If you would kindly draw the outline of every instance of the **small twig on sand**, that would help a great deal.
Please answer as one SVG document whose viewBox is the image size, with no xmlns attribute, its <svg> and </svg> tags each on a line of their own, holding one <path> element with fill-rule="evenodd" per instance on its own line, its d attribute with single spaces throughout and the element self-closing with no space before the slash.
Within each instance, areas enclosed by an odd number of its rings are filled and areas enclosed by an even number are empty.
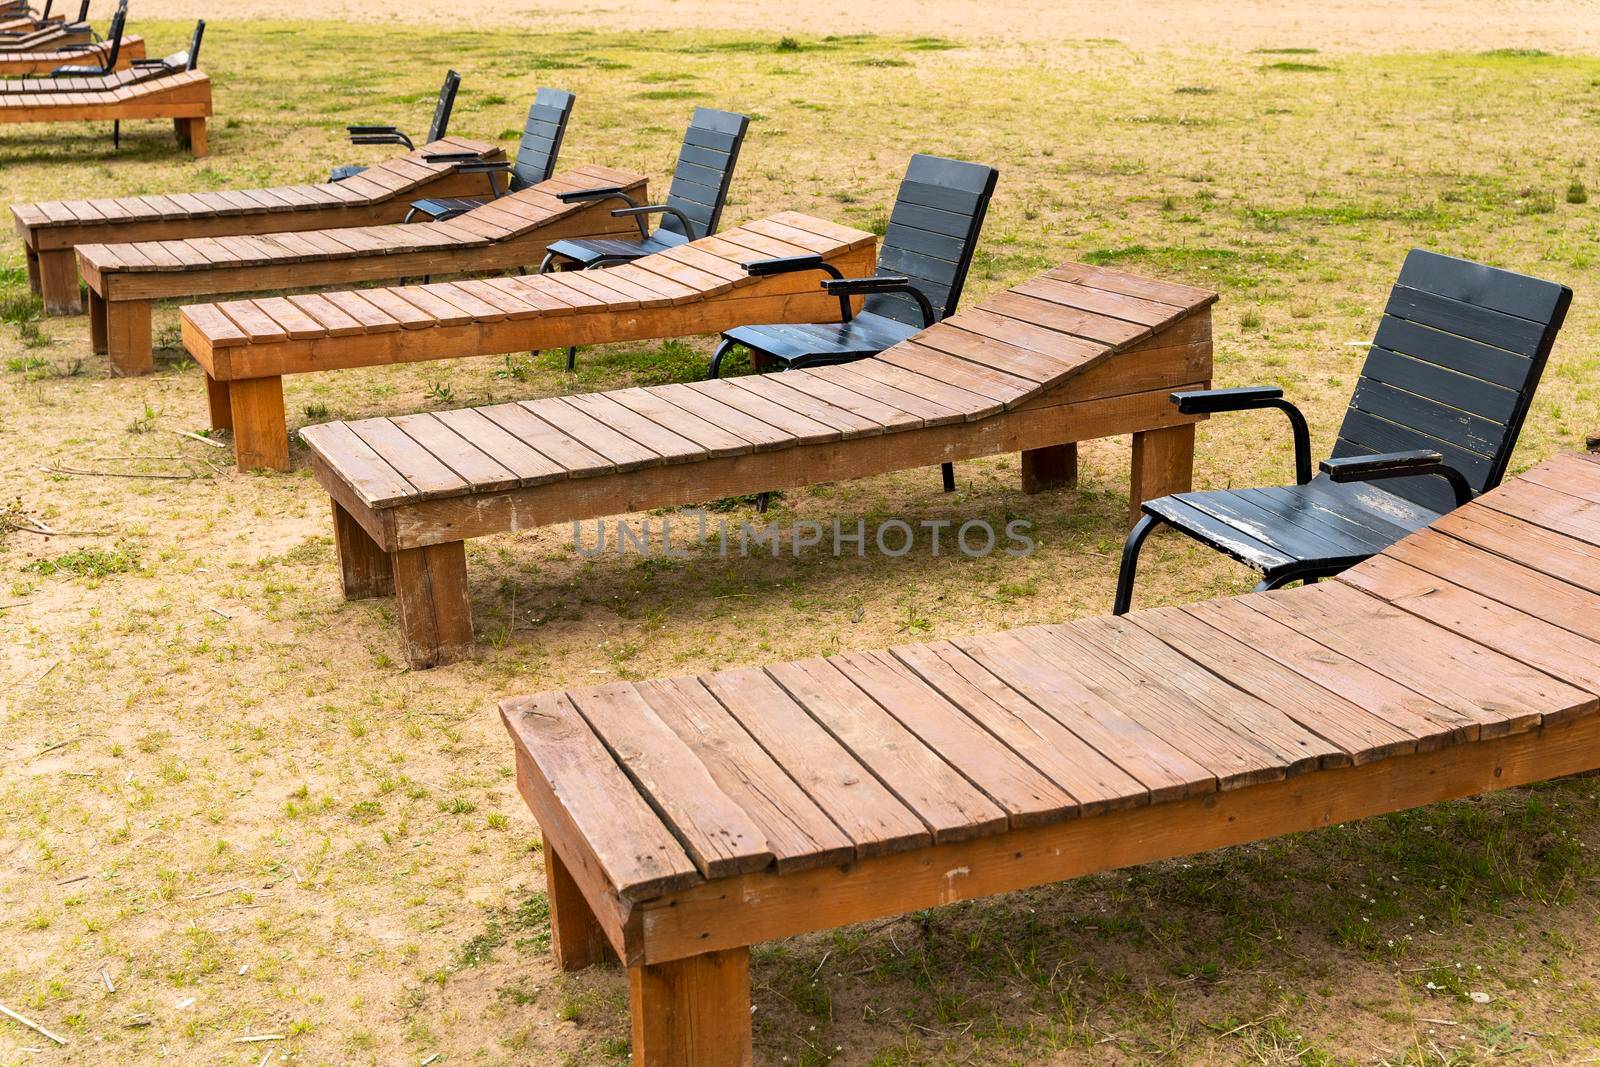
<svg viewBox="0 0 1600 1067">
<path fill-rule="evenodd" d="M 25 684 L 29 687 L 35 687 L 40 683 L 59 666 L 61 660 L 55 660 L 40 675 Z"/>
<path fill-rule="evenodd" d="M 100 971 L 100 975 L 104 983 L 107 992 L 114 994 L 116 990 L 115 986 L 107 970 L 102 968 Z"/>
<path fill-rule="evenodd" d="M 50 745 L 32 754 L 35 758 L 64 747 L 81 739 L 83 735 L 76 735 L 72 737 Z"/>
<path fill-rule="evenodd" d="M 56 882 L 57 885 L 66 885 L 75 883 L 81 881 L 86 880 L 91 876 L 88 874 L 83 874 L 62 879 Z"/>
<path fill-rule="evenodd" d="M 227 447 L 225 443 L 220 441 L 214 440 L 203 435 L 191 431 L 174 429 L 170 431 L 182 437 L 191 439 L 218 449 Z"/>
<path fill-rule="evenodd" d="M 0 611 L 27 606 L 33 602 L 29 601 L 17 601 L 0 604 Z"/>
<path fill-rule="evenodd" d="M 280 1034 L 263 1034 L 261 1035 L 248 1035 L 234 1039 L 234 1043 L 242 1044 L 284 1040 L 286 1039 L 286 1035 Z"/>
<path fill-rule="evenodd" d="M 69 1043 L 63 1038 L 49 1031 L 39 1024 L 0 1003 L 0 1013 L 45 1037 L 60 1046 L 65 1046 Z"/>
<path fill-rule="evenodd" d="M 232 616 L 218 608 L 210 605 L 206 605 L 207 609 L 208 610 L 225 620 L 231 620 Z"/>
<path fill-rule="evenodd" d="M 185 899 L 192 900 L 197 900 L 225 894 L 231 892 L 247 890 L 249 884 L 245 882 L 241 882 L 237 884 L 210 890 L 189 896 Z"/>
<path fill-rule="evenodd" d="M 48 472 L 79 476 L 105 477 L 156 480 L 197 480 L 211 477 L 209 475 L 190 472 L 182 474 L 166 473 L 112 472 L 108 471 L 73 468 L 55 465 L 42 465 L 40 469 Z"/>
</svg>

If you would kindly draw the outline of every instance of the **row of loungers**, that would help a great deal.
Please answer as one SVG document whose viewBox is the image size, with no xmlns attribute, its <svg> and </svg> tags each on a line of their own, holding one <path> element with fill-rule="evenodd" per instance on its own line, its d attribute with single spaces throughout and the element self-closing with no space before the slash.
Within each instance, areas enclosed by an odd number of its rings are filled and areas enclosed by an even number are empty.
<svg viewBox="0 0 1600 1067">
<path fill-rule="evenodd" d="M 109 66 L 113 70 L 123 70 L 146 57 L 145 39 L 137 35 L 123 35 L 118 38 L 67 48 L 49 44 L 29 51 L 0 52 L 0 76 L 13 77 L 34 74 L 47 74 L 63 66 L 79 64 Z"/>
<path fill-rule="evenodd" d="M 75 57 L 72 65 L 51 67 L 50 76 L 0 80 L 0 124 L 82 121 L 111 121 L 114 145 L 120 145 L 121 123 L 125 120 L 172 119 L 179 144 L 200 158 L 208 154 L 206 120 L 213 114 L 210 78 L 197 68 L 206 25 L 199 21 L 188 49 L 159 60 L 135 59 L 126 64 L 120 63 L 126 8 L 124 4 L 113 19 L 107 51 Z"/>
<path fill-rule="evenodd" d="M 630 970 L 634 1064 L 750 1063 L 749 946 L 760 942 L 1600 767 L 1600 458 L 1566 455 L 1500 485 L 1572 292 L 1563 286 L 1413 250 L 1388 301 L 1333 452 L 1313 477 L 1305 420 L 1277 388 L 1212 389 L 1211 292 L 1100 267 L 1068 263 L 962 311 L 956 305 L 995 177 L 989 167 L 916 157 L 883 237 L 791 212 L 716 232 L 743 120 L 728 115 L 717 163 L 694 162 L 693 125 L 666 206 L 609 207 L 644 199 L 644 178 L 593 166 L 552 177 L 555 135 L 536 181 L 485 146 L 458 142 L 316 187 L 34 206 L 17 212 L 36 282 L 59 295 L 83 268 L 96 346 L 132 371 L 148 360 L 150 298 L 185 293 L 529 265 L 537 248 L 586 271 L 196 304 L 183 309 L 183 342 L 205 369 L 214 426 L 233 429 L 240 466 L 288 467 L 281 377 L 318 370 L 695 333 L 723 333 L 712 380 L 306 427 L 313 471 L 330 496 L 345 595 L 394 595 L 410 664 L 428 668 L 472 653 L 466 538 L 1017 451 L 1028 492 L 1072 482 L 1079 440 L 1132 434 L 1131 534 L 1114 617 L 710 674 L 511 698 L 500 705 L 516 751 L 517 784 L 542 830 L 555 956 L 567 971 L 616 955 Z M 1139 543 L 1165 523 L 1262 570 L 1267 584 L 1333 578 L 1291 590 L 1126 615 Z M 1190 493 L 1195 422 L 1216 413 L 1271 407 L 1286 413 L 1296 438 L 1294 487 Z M 411 196 L 498 170 L 518 181 L 455 205 Z M 788 373 L 715 379 L 722 351 L 738 342 Z M 623 240 L 632 219 L 665 212 L 662 226 Z M 395 227 L 400 207 L 437 221 Z M 153 244 L 92 239 L 138 232 Z"/>
</svg>

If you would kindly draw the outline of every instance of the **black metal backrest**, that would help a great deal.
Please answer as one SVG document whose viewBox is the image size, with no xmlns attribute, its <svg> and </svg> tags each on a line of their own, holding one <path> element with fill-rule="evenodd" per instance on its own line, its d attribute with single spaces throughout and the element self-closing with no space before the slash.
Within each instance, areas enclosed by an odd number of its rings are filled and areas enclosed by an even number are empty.
<svg viewBox="0 0 1600 1067">
<path fill-rule="evenodd" d="M 511 190 L 519 190 L 549 179 L 553 174 L 575 99 L 572 93 L 557 89 L 539 88 L 530 110 L 512 170 Z"/>
<path fill-rule="evenodd" d="M 686 132 L 665 203 L 681 211 L 693 222 L 694 233 L 683 234 L 683 225 L 672 213 L 661 216 L 660 229 L 696 239 L 715 233 L 718 228 L 727 193 L 750 118 L 739 114 L 697 107 Z"/>
<path fill-rule="evenodd" d="M 461 80 L 460 76 L 455 70 L 449 70 L 442 84 L 432 121 L 425 143 L 435 142 L 447 136 L 448 127 Z"/>
<path fill-rule="evenodd" d="M 1551 349 L 1572 299 L 1569 287 L 1415 248 L 1409 253 L 1391 294 L 1333 450 L 1335 457 L 1417 449 L 1435 449 L 1480 492 L 1496 487 L 1503 477 Z M 1383 482 L 1385 488 L 1442 512 L 1454 506 L 1450 489 L 1441 478 L 1427 477 Z"/>
<path fill-rule="evenodd" d="M 109 74 L 115 71 L 119 56 L 122 37 L 126 19 L 126 5 L 120 5 L 114 13 L 109 26 L 106 40 L 109 41 L 109 47 L 102 65 L 102 69 Z"/>
<path fill-rule="evenodd" d="M 880 249 L 877 275 L 904 275 L 929 299 L 937 318 L 942 319 L 956 310 L 999 172 L 988 166 L 927 155 L 914 154 L 900 187 Z M 869 297 L 863 310 L 921 327 L 924 315 L 913 299 L 901 294 L 880 294 Z"/>
<path fill-rule="evenodd" d="M 192 71 L 198 69 L 200 50 L 204 36 L 206 24 L 204 20 L 199 20 L 192 38 L 185 65 L 185 69 Z"/>
</svg>

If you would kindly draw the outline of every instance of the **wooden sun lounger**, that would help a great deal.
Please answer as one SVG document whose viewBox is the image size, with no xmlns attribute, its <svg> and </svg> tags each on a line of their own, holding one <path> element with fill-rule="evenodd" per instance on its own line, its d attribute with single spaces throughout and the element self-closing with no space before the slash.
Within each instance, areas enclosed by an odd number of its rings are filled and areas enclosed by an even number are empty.
<svg viewBox="0 0 1600 1067">
<path fill-rule="evenodd" d="M 50 24 L 33 32 L 12 37 L 0 38 L 0 55 L 27 52 L 58 49 L 62 46 L 91 43 L 94 33 L 89 27 L 67 24 L 64 20 L 54 21 Z"/>
<path fill-rule="evenodd" d="M 470 655 L 473 643 L 465 571 L 464 539 L 495 533 L 912 468 L 1007 452 L 1022 452 L 1023 487 L 1031 492 L 1076 478 L 1076 441 L 1133 434 L 1132 515 L 1142 501 L 1191 483 L 1195 417 L 1179 414 L 1167 398 L 1172 391 L 1211 379 L 1211 292 L 1097 268 L 1070 264 L 969 308 L 866 360 L 815 369 L 534 401 L 434 414 L 321 425 L 302 429 L 316 475 L 333 499 L 336 536 L 348 598 L 396 594 L 408 659 L 419 669 Z"/>
<path fill-rule="evenodd" d="M 213 428 L 232 428 L 239 469 L 289 469 L 281 376 L 314 371 L 715 332 L 751 322 L 820 321 L 839 317 L 838 299 L 821 291 L 813 277 L 750 278 L 737 264 L 762 255 L 761 249 L 780 247 L 820 254 L 848 276 L 870 270 L 875 239 L 872 234 L 796 214 L 784 214 L 603 271 L 574 272 L 337 293 L 321 297 L 251 300 L 188 306 L 182 309 L 183 344 L 206 371 Z"/>
<path fill-rule="evenodd" d="M 833 928 L 1600 768 L 1600 459 L 1572 454 L 1548 462 L 1327 583 L 1175 608 L 669 680 L 628 683 L 503 701 L 501 713 L 515 743 L 518 787 L 541 827 L 555 957 L 561 969 L 577 970 L 613 951 L 630 970 L 634 1067 L 752 1063 L 749 945 Z"/>
<path fill-rule="evenodd" d="M 504 151 L 492 143 L 450 137 L 374 165 L 355 178 L 340 182 L 227 191 L 53 201 L 12 205 L 15 225 L 24 245 L 32 290 L 42 295 L 48 314 L 73 314 L 82 312 L 75 246 L 82 244 L 181 240 L 365 226 L 401 222 L 415 199 L 426 197 L 484 197 L 486 184 L 481 174 L 460 174 L 452 163 L 426 163 L 425 155 L 471 152 L 481 161 L 503 161 Z"/>
<path fill-rule="evenodd" d="M 110 48 L 110 41 L 102 41 L 82 49 L 64 50 L 57 48 L 11 53 L 0 52 L 0 76 L 12 77 L 33 74 L 46 74 L 62 66 L 82 64 L 101 64 L 105 62 Z M 125 35 L 122 40 L 116 64 L 119 70 L 128 68 L 133 60 L 146 58 L 146 46 L 143 38 L 136 35 Z"/>
<path fill-rule="evenodd" d="M 10 78 L 0 80 L 0 98 L 43 93 L 64 93 L 94 96 L 156 80 L 179 71 L 174 67 L 164 68 L 153 64 L 146 67 L 123 67 L 108 74 L 56 77 L 47 74 Z M 73 65 L 85 65 L 94 61 L 86 56 L 82 59 L 68 61 Z"/>
<path fill-rule="evenodd" d="M 212 113 L 211 82 L 205 72 L 185 70 L 103 92 L 40 92 L 0 97 L 0 124 L 157 119 L 173 119 L 179 143 L 201 158 L 207 154 L 206 120 Z"/>
<path fill-rule="evenodd" d="M 108 355 L 116 374 L 141 374 L 153 370 L 151 311 L 153 300 L 285 289 L 309 289 L 441 274 L 509 271 L 538 265 L 549 243 L 565 238 L 625 236 L 637 230 L 633 220 L 611 216 L 611 204 L 590 201 L 567 204 L 556 199 L 557 193 L 613 184 L 641 200 L 647 199 L 643 176 L 600 166 L 583 166 L 534 186 L 503 196 L 448 221 L 116 244 L 78 244 L 79 270 L 89 289 L 89 312 L 94 351 Z"/>
</svg>

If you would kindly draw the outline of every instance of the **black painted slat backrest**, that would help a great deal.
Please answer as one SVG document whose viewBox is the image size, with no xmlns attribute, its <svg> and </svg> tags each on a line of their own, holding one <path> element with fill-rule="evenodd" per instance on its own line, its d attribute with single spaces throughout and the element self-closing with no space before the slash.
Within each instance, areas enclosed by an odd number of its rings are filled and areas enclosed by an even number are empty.
<svg viewBox="0 0 1600 1067">
<path fill-rule="evenodd" d="M 927 155 L 914 154 L 902 182 L 880 248 L 877 275 L 904 275 L 928 298 L 938 319 L 943 319 L 956 310 L 999 173 L 989 166 Z M 868 298 L 863 310 L 918 327 L 923 325 L 922 314 L 914 299 L 898 294 L 878 294 Z"/>
<path fill-rule="evenodd" d="M 560 89 L 539 88 L 530 109 L 512 170 L 511 189 L 516 191 L 547 180 L 553 175 L 575 99 L 572 93 Z"/>
<path fill-rule="evenodd" d="M 101 68 L 108 74 L 114 72 L 120 55 L 121 40 L 126 20 L 127 13 L 125 5 L 119 5 L 112 17 L 106 39 L 109 43 L 109 48 Z"/>
<path fill-rule="evenodd" d="M 1433 449 L 1464 474 L 1478 493 L 1496 487 L 1503 477 L 1572 294 L 1566 286 L 1414 248 L 1409 253 L 1383 315 L 1333 450 L 1336 457 L 1415 449 Z M 1386 482 L 1383 486 L 1415 502 L 1444 512 L 1454 506 L 1450 489 L 1441 479 L 1429 477 Z"/>
<path fill-rule="evenodd" d="M 196 28 L 192 38 L 191 45 L 187 56 L 186 69 L 192 71 L 198 68 L 201 45 L 203 40 L 206 26 L 205 20 L 198 20 Z"/>
<path fill-rule="evenodd" d="M 436 142 L 447 135 L 449 124 L 461 79 L 459 73 L 449 69 L 442 85 L 427 138 L 424 143 Z"/>
<path fill-rule="evenodd" d="M 748 117 L 734 113 L 697 107 L 686 133 L 665 203 L 686 215 L 693 224 L 695 233 L 683 234 L 683 224 L 672 213 L 661 216 L 659 229 L 696 239 L 706 237 L 717 231 L 727 194 L 749 122 Z"/>
</svg>

